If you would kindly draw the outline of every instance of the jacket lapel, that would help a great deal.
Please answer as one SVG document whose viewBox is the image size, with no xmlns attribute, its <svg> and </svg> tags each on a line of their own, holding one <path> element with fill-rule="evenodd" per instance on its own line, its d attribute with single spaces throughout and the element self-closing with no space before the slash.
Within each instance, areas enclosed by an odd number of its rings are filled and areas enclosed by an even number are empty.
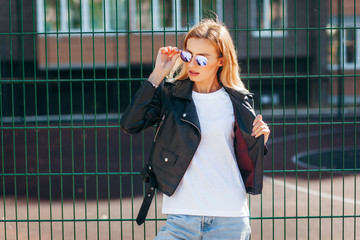
<svg viewBox="0 0 360 240">
<path fill-rule="evenodd" d="M 237 123 L 240 129 L 244 132 L 248 134 L 251 134 L 252 130 L 252 123 L 256 116 L 254 111 L 251 105 L 248 100 L 248 97 L 252 95 L 250 94 L 234 90 L 229 88 L 224 87 L 227 92 L 228 92 L 234 108 L 234 115 L 235 113 Z"/>
<path fill-rule="evenodd" d="M 188 122 L 193 125 L 201 132 L 200 124 L 196 109 L 195 105 L 193 101 L 190 101 L 181 117 L 179 118 L 182 120 Z"/>
<path fill-rule="evenodd" d="M 224 86 L 225 90 L 229 93 L 229 95 L 234 107 L 234 113 L 237 117 L 238 124 L 241 130 L 248 132 L 251 131 L 250 125 L 248 126 L 246 119 L 255 119 L 255 114 L 253 108 L 247 100 L 248 97 L 252 95 L 247 92 L 242 92 L 231 89 Z M 189 122 L 200 130 L 200 124 L 195 105 L 192 98 L 192 90 L 193 82 L 188 79 L 183 80 L 177 80 L 175 89 L 172 96 L 188 100 L 188 104 L 185 109 L 180 118 L 181 120 Z M 246 108 L 247 110 L 243 109 Z"/>
<path fill-rule="evenodd" d="M 180 119 L 193 125 L 200 131 L 201 131 L 200 124 L 196 109 L 194 102 L 192 98 L 192 90 L 193 82 L 188 79 L 184 79 L 186 80 L 179 80 L 176 82 L 176 86 L 174 91 L 173 93 L 174 97 L 180 98 L 188 100 L 184 112 L 181 114 Z"/>
</svg>

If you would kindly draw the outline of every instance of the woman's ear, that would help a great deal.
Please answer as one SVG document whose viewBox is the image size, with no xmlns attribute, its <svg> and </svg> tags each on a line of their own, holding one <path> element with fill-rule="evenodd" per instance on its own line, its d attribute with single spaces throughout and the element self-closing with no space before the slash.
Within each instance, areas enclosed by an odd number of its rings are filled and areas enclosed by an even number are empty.
<svg viewBox="0 0 360 240">
<path fill-rule="evenodd" d="M 223 57 L 222 57 L 220 58 L 219 59 L 219 65 L 217 66 L 222 67 L 223 65 L 223 60 L 224 62 Z"/>
</svg>

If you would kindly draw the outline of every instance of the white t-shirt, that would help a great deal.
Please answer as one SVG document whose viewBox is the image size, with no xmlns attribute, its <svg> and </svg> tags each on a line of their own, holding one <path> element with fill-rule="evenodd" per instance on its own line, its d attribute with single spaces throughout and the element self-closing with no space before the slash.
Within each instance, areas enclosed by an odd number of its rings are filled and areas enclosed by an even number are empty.
<svg viewBox="0 0 360 240">
<path fill-rule="evenodd" d="M 195 154 L 175 193 L 170 198 L 164 194 L 162 212 L 165 214 L 181 214 L 207 216 L 238 217 L 249 216 L 245 187 L 238 168 L 234 151 L 234 122 L 235 120 L 232 103 L 228 94 L 223 87 L 217 91 L 212 93 L 198 93 L 193 91 L 192 97 L 196 106 L 197 112 L 199 118 L 202 138 Z"/>
</svg>

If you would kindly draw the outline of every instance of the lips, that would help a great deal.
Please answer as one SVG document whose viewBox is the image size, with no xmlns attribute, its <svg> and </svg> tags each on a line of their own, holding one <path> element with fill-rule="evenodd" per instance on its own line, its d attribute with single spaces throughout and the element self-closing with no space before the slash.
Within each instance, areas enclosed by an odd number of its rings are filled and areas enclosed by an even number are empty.
<svg viewBox="0 0 360 240">
<path fill-rule="evenodd" d="M 191 70 L 189 70 L 189 75 L 191 76 L 195 76 L 199 75 L 199 73 L 195 71 Z"/>
</svg>

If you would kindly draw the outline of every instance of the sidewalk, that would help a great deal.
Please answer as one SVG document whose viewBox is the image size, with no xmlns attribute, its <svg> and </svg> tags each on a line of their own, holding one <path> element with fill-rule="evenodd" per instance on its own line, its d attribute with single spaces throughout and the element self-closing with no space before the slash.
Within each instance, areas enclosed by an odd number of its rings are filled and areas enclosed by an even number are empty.
<svg viewBox="0 0 360 240">
<path fill-rule="evenodd" d="M 285 184 L 283 177 L 273 179 L 267 176 L 264 180 L 264 190 L 262 196 L 250 196 L 252 235 L 252 239 L 284 239 L 286 234 L 286 239 L 313 239 L 318 239 L 321 233 L 321 239 L 341 239 L 344 231 L 344 239 L 360 239 L 360 231 L 356 230 L 356 238 L 353 231 L 360 228 L 360 220 L 348 216 L 353 215 L 356 207 L 356 216 L 360 216 L 360 200 L 354 201 L 354 194 L 355 175 L 347 175 L 343 180 L 341 176 L 336 176 L 331 183 L 331 178 L 323 179 L 320 184 L 318 180 L 310 180 L 309 185 L 307 179 L 299 178 L 287 177 Z M 85 215 L 85 201 L 76 199 L 75 206 L 71 200 L 64 201 L 63 205 L 58 201 L 52 201 L 50 214 L 50 201 L 41 201 L 39 210 L 37 199 L 30 199 L 28 206 L 26 199 L 18 199 L 15 207 L 15 198 L 6 198 L 6 209 L 7 219 L 13 221 L 6 223 L 7 240 L 20 239 L 28 239 L 28 232 L 31 239 L 40 239 L 39 230 L 41 230 L 41 239 L 49 239 L 60 240 L 63 236 L 65 240 L 77 239 L 100 240 L 113 239 L 137 240 L 148 239 L 153 239 L 157 230 L 164 224 L 163 220 L 157 221 L 148 221 L 140 227 L 133 221 L 141 205 L 142 197 L 135 197 L 133 201 L 129 198 L 123 199 L 120 203 L 120 199 L 102 200 L 98 202 L 91 200 L 87 202 L 87 215 Z M 162 219 L 166 218 L 161 213 L 162 195 L 158 193 L 156 203 L 155 198 L 149 212 L 148 219 Z M 0 222 L 0 239 L 4 239 L 4 222 Z M 3 208 L 4 201 L 0 199 L 0 215 L 2 220 L 4 215 Z M 359 173 L 356 177 L 356 185 L 360 186 L 360 176 Z M 15 214 L 16 210 L 18 222 L 16 231 Z M 360 199 L 360 192 L 358 190 L 356 199 Z M 85 216 L 88 220 L 86 225 L 84 220 Z M 48 223 L 51 216 L 52 224 Z M 341 196 L 344 190 L 346 196 Z M 334 190 L 331 194 L 331 185 Z M 335 216 L 331 220 L 330 216 Z M 28 218 L 30 223 L 26 222 Z"/>
</svg>

